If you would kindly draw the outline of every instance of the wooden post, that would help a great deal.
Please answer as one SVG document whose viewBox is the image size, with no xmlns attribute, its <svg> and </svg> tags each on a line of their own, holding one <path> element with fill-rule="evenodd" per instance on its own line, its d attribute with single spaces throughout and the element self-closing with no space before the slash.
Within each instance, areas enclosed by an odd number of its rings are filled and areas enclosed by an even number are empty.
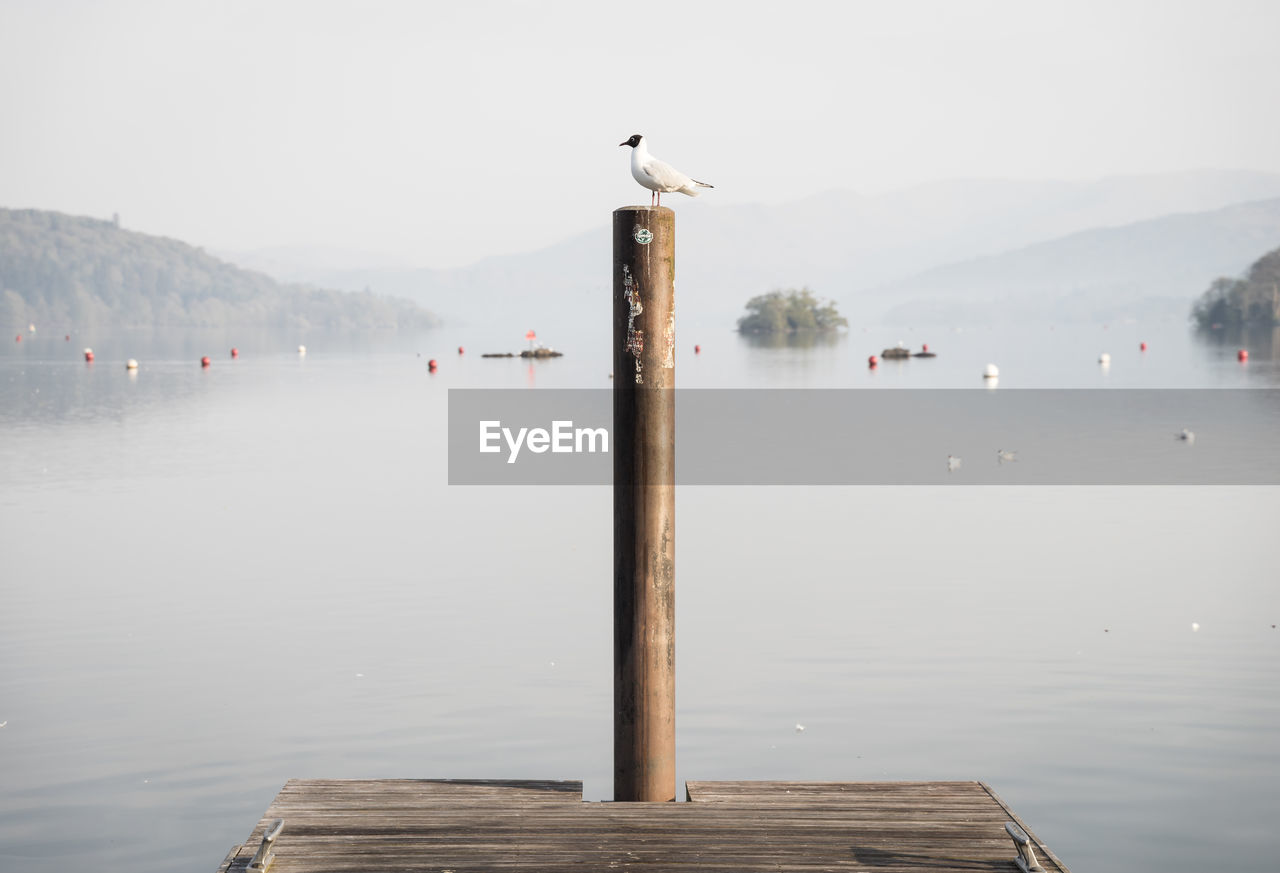
<svg viewBox="0 0 1280 873">
<path fill-rule="evenodd" d="M 623 207 L 613 212 L 614 516 L 614 800 L 619 801 L 675 801 L 674 475 L 675 445 L 674 388 L 674 212 L 666 207 Z"/>
</svg>

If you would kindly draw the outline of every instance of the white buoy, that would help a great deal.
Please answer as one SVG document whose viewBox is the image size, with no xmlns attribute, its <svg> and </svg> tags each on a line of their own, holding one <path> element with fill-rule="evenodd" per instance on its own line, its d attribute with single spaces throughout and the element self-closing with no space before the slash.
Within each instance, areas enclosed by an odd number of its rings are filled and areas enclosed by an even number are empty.
<svg viewBox="0 0 1280 873">
<path fill-rule="evenodd" d="M 298 345 L 298 353 L 301 357 L 306 355 L 306 345 Z"/>
<path fill-rule="evenodd" d="M 1107 352 L 1103 352 L 1099 354 L 1098 363 L 1103 366 L 1109 366 L 1111 362 L 1111 356 Z"/>
<path fill-rule="evenodd" d="M 134 359 L 129 359 L 126 364 L 126 368 L 129 370 L 138 370 L 138 362 Z"/>
<path fill-rule="evenodd" d="M 995 379 L 999 377 L 999 369 L 995 364 L 990 363 L 985 366 L 983 377 L 986 379 Z"/>
<path fill-rule="evenodd" d="M 1198 631 L 1200 628 L 1199 622 L 1191 622 L 1191 630 L 1194 632 Z"/>
</svg>

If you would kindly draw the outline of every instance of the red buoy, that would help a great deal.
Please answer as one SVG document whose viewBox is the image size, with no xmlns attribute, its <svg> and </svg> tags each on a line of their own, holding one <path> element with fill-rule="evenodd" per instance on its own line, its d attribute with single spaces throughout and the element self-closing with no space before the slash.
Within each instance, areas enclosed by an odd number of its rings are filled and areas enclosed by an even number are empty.
<svg viewBox="0 0 1280 873">
<path fill-rule="evenodd" d="M 922 351 L 924 352 L 928 352 L 929 348 L 928 344 L 924 343 L 922 346 Z"/>
<path fill-rule="evenodd" d="M 1237 353 L 1237 357 L 1238 361 L 1243 362 L 1247 362 L 1249 355 L 1247 349 L 1240 349 Z"/>
<path fill-rule="evenodd" d="M 876 355 L 871 355 L 868 359 L 868 364 L 869 368 L 875 368 L 878 366 L 879 360 Z"/>
<path fill-rule="evenodd" d="M 459 355 L 463 355 L 465 351 L 464 347 L 459 345 L 458 349 L 458 353 Z"/>
<path fill-rule="evenodd" d="M 1148 348 L 1148 344 L 1144 341 L 1140 343 L 1140 350 L 1145 352 Z"/>
<path fill-rule="evenodd" d="M 430 359 L 428 362 L 428 368 L 430 372 L 435 372 L 437 369 L 437 363 L 436 359 Z"/>
<path fill-rule="evenodd" d="M 233 359 L 238 358 L 239 355 L 238 348 L 234 347 L 230 350 L 230 354 Z"/>
<path fill-rule="evenodd" d="M 15 342 L 16 342 L 20 343 L 22 340 L 22 336 L 23 335 L 19 334 L 15 336 Z"/>
<path fill-rule="evenodd" d="M 69 341 L 70 340 L 70 336 L 69 334 L 64 336 L 65 341 Z"/>
<path fill-rule="evenodd" d="M 211 360 L 208 356 L 204 356 L 201 360 L 201 364 L 202 368 L 207 368 L 211 366 Z"/>
<path fill-rule="evenodd" d="M 695 345 L 695 354 L 700 354 L 701 349 L 701 345 Z"/>
<path fill-rule="evenodd" d="M 94 354 L 91 348 L 86 348 L 84 351 L 84 358 L 86 362 L 92 362 L 94 359 Z"/>
</svg>

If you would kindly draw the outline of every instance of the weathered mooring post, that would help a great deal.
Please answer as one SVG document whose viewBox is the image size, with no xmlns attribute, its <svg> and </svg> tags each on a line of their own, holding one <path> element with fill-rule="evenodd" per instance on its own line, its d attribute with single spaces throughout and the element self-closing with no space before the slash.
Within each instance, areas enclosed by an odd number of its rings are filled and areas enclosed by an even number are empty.
<svg viewBox="0 0 1280 873">
<path fill-rule="evenodd" d="M 622 207 L 613 213 L 614 515 L 614 800 L 619 801 L 675 801 L 674 471 L 675 453 L 674 378 L 674 212 L 666 207 Z"/>
</svg>

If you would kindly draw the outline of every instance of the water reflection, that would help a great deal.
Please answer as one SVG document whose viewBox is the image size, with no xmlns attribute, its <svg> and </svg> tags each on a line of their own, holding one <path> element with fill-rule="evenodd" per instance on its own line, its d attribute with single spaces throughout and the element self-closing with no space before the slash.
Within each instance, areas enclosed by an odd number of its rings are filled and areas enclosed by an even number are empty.
<svg viewBox="0 0 1280 873">
<path fill-rule="evenodd" d="M 1235 328 L 1197 328 L 1194 332 L 1196 343 L 1216 362 L 1226 365 L 1234 364 L 1245 368 L 1250 381 L 1257 380 L 1267 385 L 1280 385 L 1280 325 L 1269 327 L 1255 325 Z M 1241 350 L 1247 351 L 1247 359 L 1242 361 L 1238 356 Z"/>
<path fill-rule="evenodd" d="M 847 334 L 839 331 L 798 331 L 796 332 L 760 334 L 756 333 L 743 333 L 737 334 L 747 346 L 754 348 L 779 348 L 802 349 L 839 345 L 847 338 Z"/>
</svg>

